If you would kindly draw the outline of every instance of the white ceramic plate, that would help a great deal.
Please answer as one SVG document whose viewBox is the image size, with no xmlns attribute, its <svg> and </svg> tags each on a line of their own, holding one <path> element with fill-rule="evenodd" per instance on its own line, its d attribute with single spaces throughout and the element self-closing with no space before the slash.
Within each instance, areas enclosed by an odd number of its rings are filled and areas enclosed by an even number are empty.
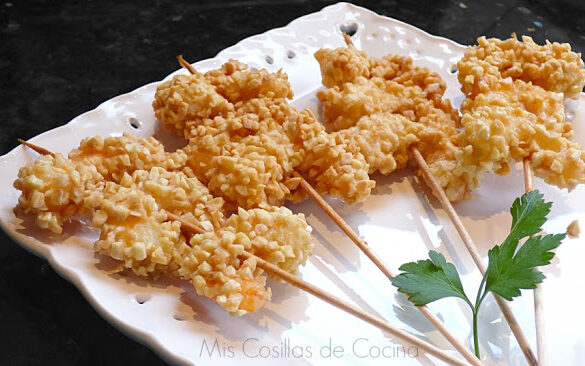
<svg viewBox="0 0 585 366">
<path fill-rule="evenodd" d="M 185 282 L 150 282 L 130 276 L 109 275 L 90 249 L 98 234 L 76 220 L 68 224 L 64 235 L 51 235 L 14 216 L 13 209 L 20 194 L 12 186 L 19 168 L 35 159 L 37 155 L 21 146 L 0 158 L 1 178 L 0 216 L 2 227 L 24 247 L 47 259 L 60 274 L 74 283 L 107 320 L 154 349 L 168 361 L 179 364 L 216 365 L 337 365 L 436 364 L 436 360 L 410 348 L 401 348 L 380 331 L 288 285 L 272 282 L 273 301 L 260 311 L 240 318 L 230 317 L 210 300 L 197 296 L 193 288 Z M 340 3 L 295 20 L 287 26 L 248 38 L 220 53 L 217 57 L 194 64 L 201 71 L 219 67 L 228 58 L 236 58 L 255 67 L 275 71 L 281 68 L 288 74 L 295 93 L 294 105 L 300 108 L 309 107 L 318 113 L 315 91 L 321 87 L 319 67 L 312 55 L 318 48 L 343 46 L 340 27 L 357 27 L 354 43 L 373 57 L 393 53 L 412 56 L 418 64 L 439 72 L 448 84 L 447 96 L 458 106 L 462 98 L 453 68 L 465 48 L 447 39 L 432 36 L 414 27 L 346 3 Z M 429 204 L 422 186 L 409 170 L 386 177 L 376 176 L 377 186 L 368 201 L 351 207 L 332 199 L 333 205 L 395 271 L 404 262 L 425 258 L 429 249 L 439 250 L 461 270 L 464 284 L 470 293 L 477 288 L 480 276 L 447 217 L 435 201 Z M 450 345 L 393 288 L 389 282 L 310 200 L 290 207 L 297 212 L 305 212 L 314 230 L 315 254 L 301 271 L 303 278 L 455 354 Z M 549 362 L 578 365 L 585 355 L 585 319 L 578 305 L 584 301 L 581 271 L 585 247 L 579 239 L 567 239 L 557 251 L 557 259 L 546 270 L 548 277 L 543 287 L 546 325 L 546 354 Z M 139 136 L 157 135 L 168 146 L 176 146 L 177 140 L 161 131 L 154 117 L 151 104 L 157 83 L 152 83 L 112 99 L 63 126 L 37 136 L 32 141 L 54 151 L 67 152 L 88 135 L 117 135 L 127 131 Z M 457 209 L 484 257 L 489 247 L 503 239 L 510 222 L 508 209 L 513 199 L 524 191 L 519 168 L 508 177 L 488 176 L 472 201 L 457 205 Z M 488 364 L 525 364 L 523 356 L 493 300 L 490 296 L 479 314 L 483 356 Z M 549 232 L 562 232 L 574 218 L 585 224 L 585 188 L 580 187 L 570 193 L 546 185 L 538 178 L 535 185 L 555 204 L 545 229 Z M 445 322 L 455 335 L 470 345 L 471 316 L 465 304 L 448 298 L 430 306 Z M 511 306 L 534 349 L 535 345 L 532 293 L 528 291 Z M 580 122 L 585 116 L 585 99 L 582 95 L 580 101 L 568 103 L 567 114 Z M 585 129 L 582 124 L 575 126 L 578 141 L 585 143 Z M 129 124 L 136 120 L 140 123 L 137 130 Z"/>
</svg>

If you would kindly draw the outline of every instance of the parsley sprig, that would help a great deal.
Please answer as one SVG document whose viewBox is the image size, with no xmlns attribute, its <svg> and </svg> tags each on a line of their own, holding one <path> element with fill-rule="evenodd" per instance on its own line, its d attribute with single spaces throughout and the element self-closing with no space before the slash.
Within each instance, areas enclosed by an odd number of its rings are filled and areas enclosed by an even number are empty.
<svg viewBox="0 0 585 366">
<path fill-rule="evenodd" d="M 489 291 L 510 301 L 521 294 L 520 289 L 533 289 L 546 277 L 536 267 L 548 265 L 554 256 L 553 250 L 559 246 L 567 233 L 552 235 L 539 235 L 552 206 L 552 202 L 545 202 L 542 194 L 535 190 L 515 200 L 510 210 L 512 221 L 510 233 L 501 245 L 494 246 L 488 253 L 489 263 L 478 290 L 475 302 L 471 302 L 464 290 L 456 267 L 447 261 L 443 255 L 435 251 L 429 251 L 429 259 L 404 264 L 399 269 L 404 272 L 391 279 L 394 286 L 407 295 L 409 300 L 416 306 L 422 306 L 446 297 L 456 297 L 465 301 L 473 312 L 473 328 L 475 355 L 480 358 L 477 321 L 480 307 Z M 519 247 L 520 241 L 526 238 L 525 242 Z"/>
</svg>

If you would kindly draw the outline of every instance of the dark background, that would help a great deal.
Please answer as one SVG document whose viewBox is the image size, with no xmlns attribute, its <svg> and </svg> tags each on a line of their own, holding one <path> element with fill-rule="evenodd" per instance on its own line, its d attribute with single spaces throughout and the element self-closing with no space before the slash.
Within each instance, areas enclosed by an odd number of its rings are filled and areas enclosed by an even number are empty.
<svg viewBox="0 0 585 366">
<path fill-rule="evenodd" d="M 76 116 L 119 94 L 128 92 L 144 84 L 161 79 L 178 68 L 174 57 L 181 52 L 191 62 L 213 57 L 220 51 L 246 37 L 285 25 L 299 16 L 316 11 L 334 2 L 326 1 L 151 1 L 133 0 L 122 3 L 114 0 L 94 1 L 65 0 L 43 1 L 12 0 L 0 2 L 0 154 L 5 154 L 16 146 L 16 137 L 27 139 L 66 123 Z M 61 278 L 45 261 L 25 251 L 0 230 L 0 365 L 155 365 L 164 363 L 151 350 L 132 340 L 102 319 L 72 284 Z M 437 35 L 443 36 L 463 44 L 472 44 L 479 35 L 507 38 L 513 32 L 532 36 L 538 43 L 545 40 L 569 42 L 577 52 L 585 52 L 585 1 L 474 1 L 421 0 L 417 1 L 398 1 L 354 2 L 378 13 L 398 19 Z"/>
</svg>

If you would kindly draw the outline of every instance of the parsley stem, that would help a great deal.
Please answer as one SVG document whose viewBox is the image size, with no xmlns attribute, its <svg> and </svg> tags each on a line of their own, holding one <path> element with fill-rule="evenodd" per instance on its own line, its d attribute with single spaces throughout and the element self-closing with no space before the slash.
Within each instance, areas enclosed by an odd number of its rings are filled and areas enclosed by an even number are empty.
<svg viewBox="0 0 585 366">
<path fill-rule="evenodd" d="M 484 276 L 482 278 L 478 291 L 476 299 L 475 306 L 477 308 L 479 308 L 479 305 L 482 301 L 485 296 L 484 287 L 484 286 L 486 282 L 486 276 L 484 273 Z"/>
<path fill-rule="evenodd" d="M 474 308 L 473 315 L 473 330 L 474 344 L 474 348 L 475 354 L 478 359 L 480 359 L 479 341 L 478 334 L 478 326 L 477 322 L 478 318 L 478 314 L 476 310 Z"/>
<path fill-rule="evenodd" d="M 478 359 L 480 359 L 479 341 L 478 332 L 478 314 L 480 306 L 487 293 L 484 288 L 486 283 L 486 275 L 484 274 L 481 281 L 476 298 L 475 304 L 472 308 L 473 318 L 473 326 L 474 348 L 475 354 Z"/>
</svg>

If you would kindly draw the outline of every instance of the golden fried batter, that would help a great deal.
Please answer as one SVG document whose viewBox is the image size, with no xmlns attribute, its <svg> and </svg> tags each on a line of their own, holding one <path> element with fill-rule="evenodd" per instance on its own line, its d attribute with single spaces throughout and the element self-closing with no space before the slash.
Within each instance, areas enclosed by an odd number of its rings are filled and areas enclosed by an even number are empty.
<svg viewBox="0 0 585 366">
<path fill-rule="evenodd" d="M 214 136 L 209 134 L 193 137 L 184 150 L 189 157 L 189 165 L 197 175 L 208 187 L 213 194 L 224 198 L 232 210 L 238 207 L 256 207 L 266 205 L 281 205 L 290 191 L 284 184 L 285 179 L 291 176 L 292 166 L 289 161 L 290 156 L 294 154 L 290 142 L 283 134 L 276 131 L 270 131 L 262 134 L 247 136 L 236 142 L 230 140 L 229 134 L 225 133 Z"/>
<path fill-rule="evenodd" d="M 166 216 L 160 209 L 153 197 L 134 187 L 127 188 L 112 182 L 107 182 L 105 188 L 101 191 L 94 191 L 85 198 L 85 204 L 94 209 L 92 217 L 92 224 L 101 229 L 100 239 L 95 243 L 95 249 L 98 253 L 107 255 L 122 262 L 125 268 L 129 268 L 138 275 L 145 276 L 152 274 L 170 273 L 176 275 L 183 255 L 190 250 L 180 232 L 180 223 L 166 221 Z"/>
<path fill-rule="evenodd" d="M 317 93 L 318 98 L 323 106 L 323 113 L 324 121 L 331 130 L 336 131 L 354 126 L 362 117 L 388 110 L 395 111 L 406 97 L 405 92 L 405 88 L 398 84 L 379 78 L 367 79 L 363 77 L 357 77 L 354 82 L 345 84 L 341 87 L 336 85 L 328 89 L 322 90 Z"/>
<path fill-rule="evenodd" d="M 354 147 L 341 140 L 337 140 L 335 135 L 327 133 L 323 125 L 318 122 L 309 110 L 304 110 L 294 118 L 286 122 L 284 126 L 287 135 L 302 154 L 301 161 L 296 170 L 318 191 L 323 194 L 344 199 L 349 203 L 361 201 L 369 196 L 375 184 L 368 176 L 369 167 L 363 155 Z M 305 191 L 297 190 L 289 199 L 297 201 L 306 197 Z M 296 180 L 292 177 L 291 184 L 295 184 Z"/>
<path fill-rule="evenodd" d="M 420 90 L 420 97 L 432 100 L 437 108 L 441 108 L 447 113 L 452 114 L 453 118 L 457 119 L 457 113 L 448 100 L 443 99 L 446 85 L 439 75 L 426 68 L 414 65 L 411 57 L 389 54 L 381 58 L 368 57 L 364 52 L 356 49 L 350 38 L 344 35 L 347 46 L 334 49 L 320 49 L 314 55 L 320 65 L 323 85 L 327 88 L 332 88 L 336 86 L 340 89 L 347 88 L 346 84 L 356 84 L 360 78 L 369 79 L 379 78 L 392 81 L 405 87 L 419 86 Z"/>
<path fill-rule="evenodd" d="M 95 249 L 98 253 L 109 256 L 122 262 L 124 267 L 130 269 L 139 276 L 166 274 L 186 279 L 192 282 L 198 294 L 214 299 L 223 308 L 233 314 L 241 315 L 247 312 L 259 310 L 270 297 L 270 290 L 265 287 L 266 278 L 253 260 L 241 261 L 237 256 L 243 252 L 247 236 L 241 233 L 235 234 L 229 230 L 220 229 L 219 234 L 213 231 L 193 236 L 188 245 L 180 232 L 181 224 L 175 221 L 166 221 L 166 215 L 160 210 L 153 197 L 136 188 L 126 188 L 109 181 L 102 192 L 97 192 L 86 198 L 88 205 L 95 207 L 92 223 L 101 229 L 100 239 L 95 243 Z"/>
<path fill-rule="evenodd" d="M 182 259 L 180 273 L 181 277 L 191 281 L 198 294 L 213 299 L 225 310 L 235 315 L 241 315 L 261 309 L 271 297 L 271 289 L 266 287 L 266 279 L 261 268 L 256 266 L 256 260 L 252 258 L 243 261 L 237 257 L 245 250 L 243 243 L 250 239 L 243 233 L 234 234 L 230 229 L 223 230 L 194 235 L 189 242 L 192 248 Z"/>
<path fill-rule="evenodd" d="M 169 93 L 168 89 L 181 80 L 164 82 L 157 91 L 153 105 L 156 115 L 164 125 L 172 126 L 189 139 L 189 144 L 184 150 L 189 158 L 189 165 L 201 181 L 207 184 L 212 194 L 223 197 L 231 210 L 240 207 L 249 208 L 270 205 L 281 205 L 286 198 L 299 199 L 305 195 L 294 191 L 298 185 L 298 178 L 293 176 L 294 171 L 300 172 L 322 193 L 344 198 L 351 202 L 364 199 L 369 194 L 374 183 L 367 176 L 367 164 L 358 151 L 350 150 L 344 143 L 338 146 L 334 136 L 329 135 L 311 113 L 298 111 L 289 105 L 286 99 L 292 97 L 292 92 L 285 73 L 270 74 L 266 70 L 250 71 L 245 64 L 231 60 L 220 69 L 193 75 L 190 86 Z M 214 93 L 227 100 L 227 106 L 211 113 L 175 113 L 175 100 L 181 100 L 183 111 L 202 111 L 192 95 L 205 99 L 204 93 Z M 307 143 L 299 136 L 306 133 L 313 141 Z M 194 106 L 190 108 L 188 100 L 193 100 Z"/>
<path fill-rule="evenodd" d="M 14 187 L 23 192 L 19 198 L 18 208 L 23 210 L 27 214 L 36 214 L 36 224 L 40 227 L 58 234 L 62 232 L 63 223 L 75 215 L 83 215 L 89 212 L 82 202 L 89 191 L 98 189 L 98 182 L 103 181 L 103 176 L 93 166 L 79 165 L 59 154 L 41 156 L 32 163 L 20 168 L 17 179 L 14 183 Z"/>
<path fill-rule="evenodd" d="M 576 98 L 581 92 L 585 84 L 585 75 L 584 64 L 580 54 L 572 52 L 569 44 L 551 43 L 547 41 L 545 45 L 537 45 L 531 37 L 525 36 L 519 41 L 514 33 L 511 38 L 504 40 L 482 37 L 477 39 L 478 44 L 467 49 L 464 58 L 458 63 L 459 77 L 463 92 L 467 95 L 472 96 L 489 91 L 491 87 L 485 80 L 485 74 L 493 75 L 500 79 L 509 77 L 515 80 L 522 80 L 541 87 L 548 91 L 564 93 L 565 97 Z"/>
<path fill-rule="evenodd" d="M 334 132 L 334 134 L 338 140 L 361 152 L 364 156 L 369 166 L 369 173 L 373 173 L 379 171 L 383 174 L 388 174 L 393 171 L 405 166 L 408 160 L 408 151 L 411 145 L 419 141 L 418 135 L 424 127 L 420 124 L 413 123 L 401 115 L 388 113 L 376 113 L 361 117 L 356 125 L 352 127 Z"/>
<path fill-rule="evenodd" d="M 194 235 L 188 245 L 181 233 L 180 222 L 166 221 L 166 215 L 161 208 L 174 213 L 187 212 L 187 215 L 197 216 L 193 211 L 205 219 L 206 209 L 201 206 L 217 199 L 204 201 L 210 197 L 205 188 L 193 178 L 186 178 L 182 172 L 167 172 L 159 168 L 154 168 L 149 172 L 137 170 L 131 178 L 127 173 L 122 180 L 122 186 L 109 181 L 102 191 L 94 191 L 84 199 L 85 206 L 94 209 L 92 224 L 101 229 L 100 239 L 96 243 L 95 250 L 122 262 L 124 267 L 141 276 L 167 274 L 191 281 L 199 294 L 213 299 L 228 312 L 239 315 L 260 309 L 270 298 L 270 289 L 265 286 L 265 278 L 253 259 L 243 260 L 239 258 L 243 251 L 251 253 L 295 275 L 300 265 L 304 265 L 312 252 L 311 228 L 307 224 L 303 215 L 294 215 L 286 208 L 240 210 L 226 221 L 206 233 Z M 176 203 L 169 197 L 181 195 L 190 190 L 192 200 L 199 201 L 196 207 L 185 198 Z M 171 192 L 164 192 L 170 188 Z"/>
<path fill-rule="evenodd" d="M 362 153 L 370 166 L 370 173 L 377 170 L 387 174 L 405 165 L 408 158 L 408 150 L 412 145 L 418 148 L 451 200 L 455 201 L 470 197 L 476 178 L 469 172 L 455 172 L 457 165 L 456 153 L 458 145 L 457 137 L 460 121 L 458 112 L 447 99 L 443 99 L 445 84 L 438 75 L 425 68 L 414 66 L 411 58 L 393 55 L 388 55 L 382 58 L 367 58 L 365 54 L 354 47 L 346 36 L 347 47 L 333 50 L 323 49 L 316 52 L 315 56 L 321 66 L 324 85 L 330 88 L 318 92 L 317 96 L 322 103 L 324 119 L 327 126 L 338 133 L 342 141 L 348 142 Z M 377 144 L 373 143 L 376 138 L 384 140 Z M 371 131 L 378 131 L 380 136 L 373 135 Z"/>
<path fill-rule="evenodd" d="M 219 197 L 213 197 L 209 192 L 208 188 L 195 178 L 188 168 L 181 171 L 168 171 L 160 167 L 153 167 L 150 171 L 142 170 L 135 171 L 132 176 L 125 174 L 122 178 L 120 184 L 125 187 L 135 187 L 152 196 L 160 208 L 172 213 L 192 222 L 197 222 L 205 229 L 212 230 L 221 226 L 225 220 L 224 215 L 224 200 Z"/>
<path fill-rule="evenodd" d="M 165 152 L 162 144 L 153 138 L 144 139 L 125 134 L 118 137 L 106 137 L 96 136 L 82 140 L 79 147 L 70 152 L 68 159 L 59 154 L 42 156 L 34 162 L 20 169 L 18 178 L 13 185 L 22 192 L 18 205 L 26 213 L 37 214 L 37 226 L 61 234 L 63 222 L 75 215 L 87 215 L 87 210 L 83 207 L 82 202 L 88 190 L 97 189 L 101 182 L 105 180 L 119 182 L 125 174 L 130 174 L 139 169 L 148 169 L 157 165 L 170 170 L 182 168 L 188 158 L 182 150 L 171 154 Z"/>
<path fill-rule="evenodd" d="M 458 158 L 462 167 L 475 167 L 477 175 L 487 170 L 507 175 L 511 162 L 528 158 L 536 175 L 541 177 L 547 182 L 562 188 L 573 189 L 577 184 L 585 182 L 585 152 L 580 145 L 572 141 L 572 127 L 565 119 L 563 96 L 559 91 L 564 92 L 566 97 L 575 96 L 575 89 L 580 90 L 585 82 L 585 71 L 581 69 L 583 63 L 578 54 L 571 53 L 569 45 L 549 44 L 539 47 L 528 37 L 523 37 L 523 43 L 514 38 L 503 41 L 493 39 L 487 40 L 483 37 L 478 40 L 480 46 L 470 47 L 458 65 L 463 91 L 469 95 L 460 108 L 463 113 L 462 124 L 465 128 L 458 137 L 461 148 Z M 550 73 L 550 78 L 544 77 Z"/>
<path fill-rule="evenodd" d="M 156 117 L 161 124 L 167 129 L 182 135 L 190 131 L 189 124 L 200 119 L 207 118 L 212 118 L 233 108 L 233 105 L 217 92 L 213 86 L 209 84 L 202 74 L 196 74 L 194 75 L 178 75 L 174 77 L 169 81 L 160 84 L 157 88 L 153 105 Z"/>
<path fill-rule="evenodd" d="M 247 65 L 236 60 L 230 60 L 219 69 L 208 71 L 204 76 L 207 81 L 216 88 L 217 92 L 226 98 L 232 103 L 258 98 L 267 98 L 271 99 L 286 98 L 293 98 L 293 93 L 287 75 L 279 70 L 277 73 L 270 73 L 264 69 L 252 72 L 249 71 Z"/>
<path fill-rule="evenodd" d="M 182 168 L 186 161 L 186 155 L 180 151 L 171 154 L 164 152 L 164 147 L 159 141 L 152 137 L 146 138 L 139 138 L 129 134 L 124 134 L 121 136 L 104 138 L 100 136 L 89 137 L 82 140 L 79 147 L 71 151 L 68 156 L 74 163 L 89 166 L 94 166 L 105 179 L 118 182 L 125 173 L 132 174 L 136 169 L 147 170 L 155 166 L 160 166 L 166 169 L 173 170 Z"/>
<path fill-rule="evenodd" d="M 272 207 L 267 210 L 258 208 L 249 210 L 239 208 L 236 214 L 230 216 L 223 228 L 232 230 L 236 233 L 245 233 L 249 241 L 242 237 L 241 241 L 247 251 L 271 263 L 292 274 L 297 274 L 300 266 L 305 265 L 308 258 L 312 255 L 313 245 L 311 234 L 312 229 L 307 223 L 303 214 L 294 214 L 285 207 Z"/>
<path fill-rule="evenodd" d="M 246 251 L 259 257 L 293 274 L 297 274 L 299 265 L 304 265 L 313 248 L 309 227 L 303 215 L 293 215 L 287 208 L 273 208 L 269 211 L 262 209 L 245 210 L 240 208 L 237 214 L 232 215 L 218 231 L 195 235 L 191 239 L 192 251 L 184 257 L 180 272 L 183 277 L 190 278 L 199 294 L 215 299 L 225 310 L 240 315 L 257 310 L 271 297 L 270 289 L 265 287 L 265 279 L 260 268 L 256 268 L 256 262 L 253 258 L 242 261 L 237 256 Z"/>
<path fill-rule="evenodd" d="M 319 63 L 322 77 L 322 83 L 326 88 L 330 88 L 337 86 L 341 88 L 344 84 L 355 82 L 359 77 L 368 78 L 371 76 L 368 58 L 365 52 L 359 50 L 346 38 L 347 47 L 342 47 L 334 49 L 321 49 L 315 52 L 315 57 Z"/>
</svg>

